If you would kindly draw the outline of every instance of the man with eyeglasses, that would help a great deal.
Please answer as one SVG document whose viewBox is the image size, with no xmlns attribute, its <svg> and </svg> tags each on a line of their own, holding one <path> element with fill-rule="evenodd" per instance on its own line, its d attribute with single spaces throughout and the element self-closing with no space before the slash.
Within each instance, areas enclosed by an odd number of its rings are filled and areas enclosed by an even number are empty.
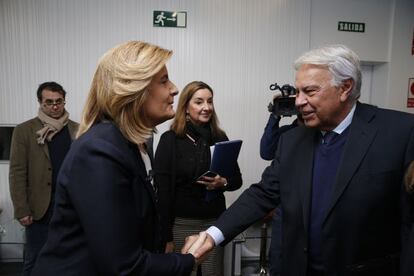
<svg viewBox="0 0 414 276">
<path fill-rule="evenodd" d="M 38 116 L 15 127 L 13 134 L 10 153 L 10 166 L 9 179 L 11 196 L 14 207 L 14 215 L 21 225 L 25 227 L 26 240 L 24 252 L 24 258 L 23 275 L 30 275 L 33 266 L 40 250 L 47 240 L 48 226 L 53 210 L 55 186 L 58 172 L 77 130 L 78 124 L 69 119 L 69 114 L 65 109 L 65 100 L 66 92 L 61 85 L 55 82 L 45 82 L 40 85 L 37 91 L 39 106 Z"/>
</svg>

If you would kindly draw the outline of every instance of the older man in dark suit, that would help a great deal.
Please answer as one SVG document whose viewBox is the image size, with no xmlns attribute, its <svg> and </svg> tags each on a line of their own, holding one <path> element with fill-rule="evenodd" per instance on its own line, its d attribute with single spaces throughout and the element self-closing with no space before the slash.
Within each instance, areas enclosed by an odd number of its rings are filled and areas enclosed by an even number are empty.
<svg viewBox="0 0 414 276">
<path fill-rule="evenodd" d="M 402 234 L 412 222 L 405 217 L 407 193 L 403 187 L 403 175 L 407 166 L 414 157 L 414 116 L 405 113 L 382 109 L 369 105 L 359 103 L 361 76 L 359 60 L 355 53 L 343 45 L 334 45 L 308 51 L 295 62 L 297 95 L 296 104 L 303 118 L 306 127 L 297 127 L 281 136 L 275 160 L 264 172 L 260 183 L 252 185 L 218 220 L 214 227 L 208 229 L 205 241 L 201 247 L 191 245 L 197 237 L 190 237 L 183 251 L 195 251 L 198 258 L 216 244 L 228 242 L 254 222 L 262 217 L 271 209 L 280 204 L 283 212 L 282 263 L 281 274 L 298 276 L 341 275 L 387 276 L 400 275 L 400 256 L 405 238 Z"/>
</svg>

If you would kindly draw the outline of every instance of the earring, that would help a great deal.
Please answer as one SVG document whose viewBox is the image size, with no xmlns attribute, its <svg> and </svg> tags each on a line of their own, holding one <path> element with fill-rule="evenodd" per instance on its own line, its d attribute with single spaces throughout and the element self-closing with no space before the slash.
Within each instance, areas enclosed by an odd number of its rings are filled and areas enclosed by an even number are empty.
<svg viewBox="0 0 414 276">
<path fill-rule="evenodd" d="M 186 118 L 185 116 L 187 123 L 190 119 L 190 117 L 188 112 L 186 112 Z"/>
</svg>

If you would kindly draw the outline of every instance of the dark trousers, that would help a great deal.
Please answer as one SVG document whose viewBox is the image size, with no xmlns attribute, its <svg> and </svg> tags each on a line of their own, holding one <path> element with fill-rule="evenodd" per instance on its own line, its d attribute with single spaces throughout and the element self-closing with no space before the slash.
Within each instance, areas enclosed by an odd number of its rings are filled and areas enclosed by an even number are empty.
<svg viewBox="0 0 414 276">
<path fill-rule="evenodd" d="M 41 249 L 46 242 L 48 233 L 48 224 L 40 222 L 34 221 L 33 223 L 25 228 L 26 240 L 24 248 L 24 258 L 23 271 L 22 276 L 30 276 L 32 270 L 34 266 L 39 253 Z"/>
<path fill-rule="evenodd" d="M 282 213 L 280 208 L 276 208 L 272 218 L 272 225 L 271 242 L 269 252 L 269 268 L 270 276 L 279 276 L 281 271 L 281 255 L 282 251 L 281 247 L 282 239 Z"/>
</svg>

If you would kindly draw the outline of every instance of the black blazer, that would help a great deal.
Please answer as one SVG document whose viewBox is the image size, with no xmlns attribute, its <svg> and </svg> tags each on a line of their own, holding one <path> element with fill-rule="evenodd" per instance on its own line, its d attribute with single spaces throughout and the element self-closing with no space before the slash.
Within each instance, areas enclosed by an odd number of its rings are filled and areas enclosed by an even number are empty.
<svg viewBox="0 0 414 276">
<path fill-rule="evenodd" d="M 32 275 L 52 276 L 75 275 L 96 276 L 109 275 L 190 275 L 194 262 L 192 255 L 170 254 L 161 254 L 160 245 L 159 217 L 157 211 L 156 196 L 151 183 L 147 180 L 145 167 L 136 145 L 126 140 L 116 126 L 109 122 L 98 123 L 73 143 L 59 173 L 56 194 L 56 202 L 47 242 L 41 252 Z"/>
<path fill-rule="evenodd" d="M 343 153 L 332 195 L 330 206 L 325 216 L 322 232 L 323 238 L 321 250 L 328 276 L 341 275 L 369 275 L 382 276 L 399 275 L 398 268 L 401 245 L 406 246 L 407 234 L 401 236 L 401 230 L 408 229 L 413 223 L 409 216 L 404 215 L 408 204 L 404 199 L 406 195 L 403 185 L 403 174 L 410 161 L 414 159 L 414 116 L 405 113 L 381 109 L 358 102 Z M 310 212 L 313 156 L 318 130 L 299 126 L 281 136 L 275 159 L 263 172 L 261 182 L 250 187 L 240 197 L 219 219 L 215 226 L 222 230 L 227 242 L 254 222 L 262 217 L 280 202 L 283 214 L 282 233 L 282 275 L 290 275 L 299 276 L 307 274 L 309 237 L 308 233 Z"/>
</svg>

